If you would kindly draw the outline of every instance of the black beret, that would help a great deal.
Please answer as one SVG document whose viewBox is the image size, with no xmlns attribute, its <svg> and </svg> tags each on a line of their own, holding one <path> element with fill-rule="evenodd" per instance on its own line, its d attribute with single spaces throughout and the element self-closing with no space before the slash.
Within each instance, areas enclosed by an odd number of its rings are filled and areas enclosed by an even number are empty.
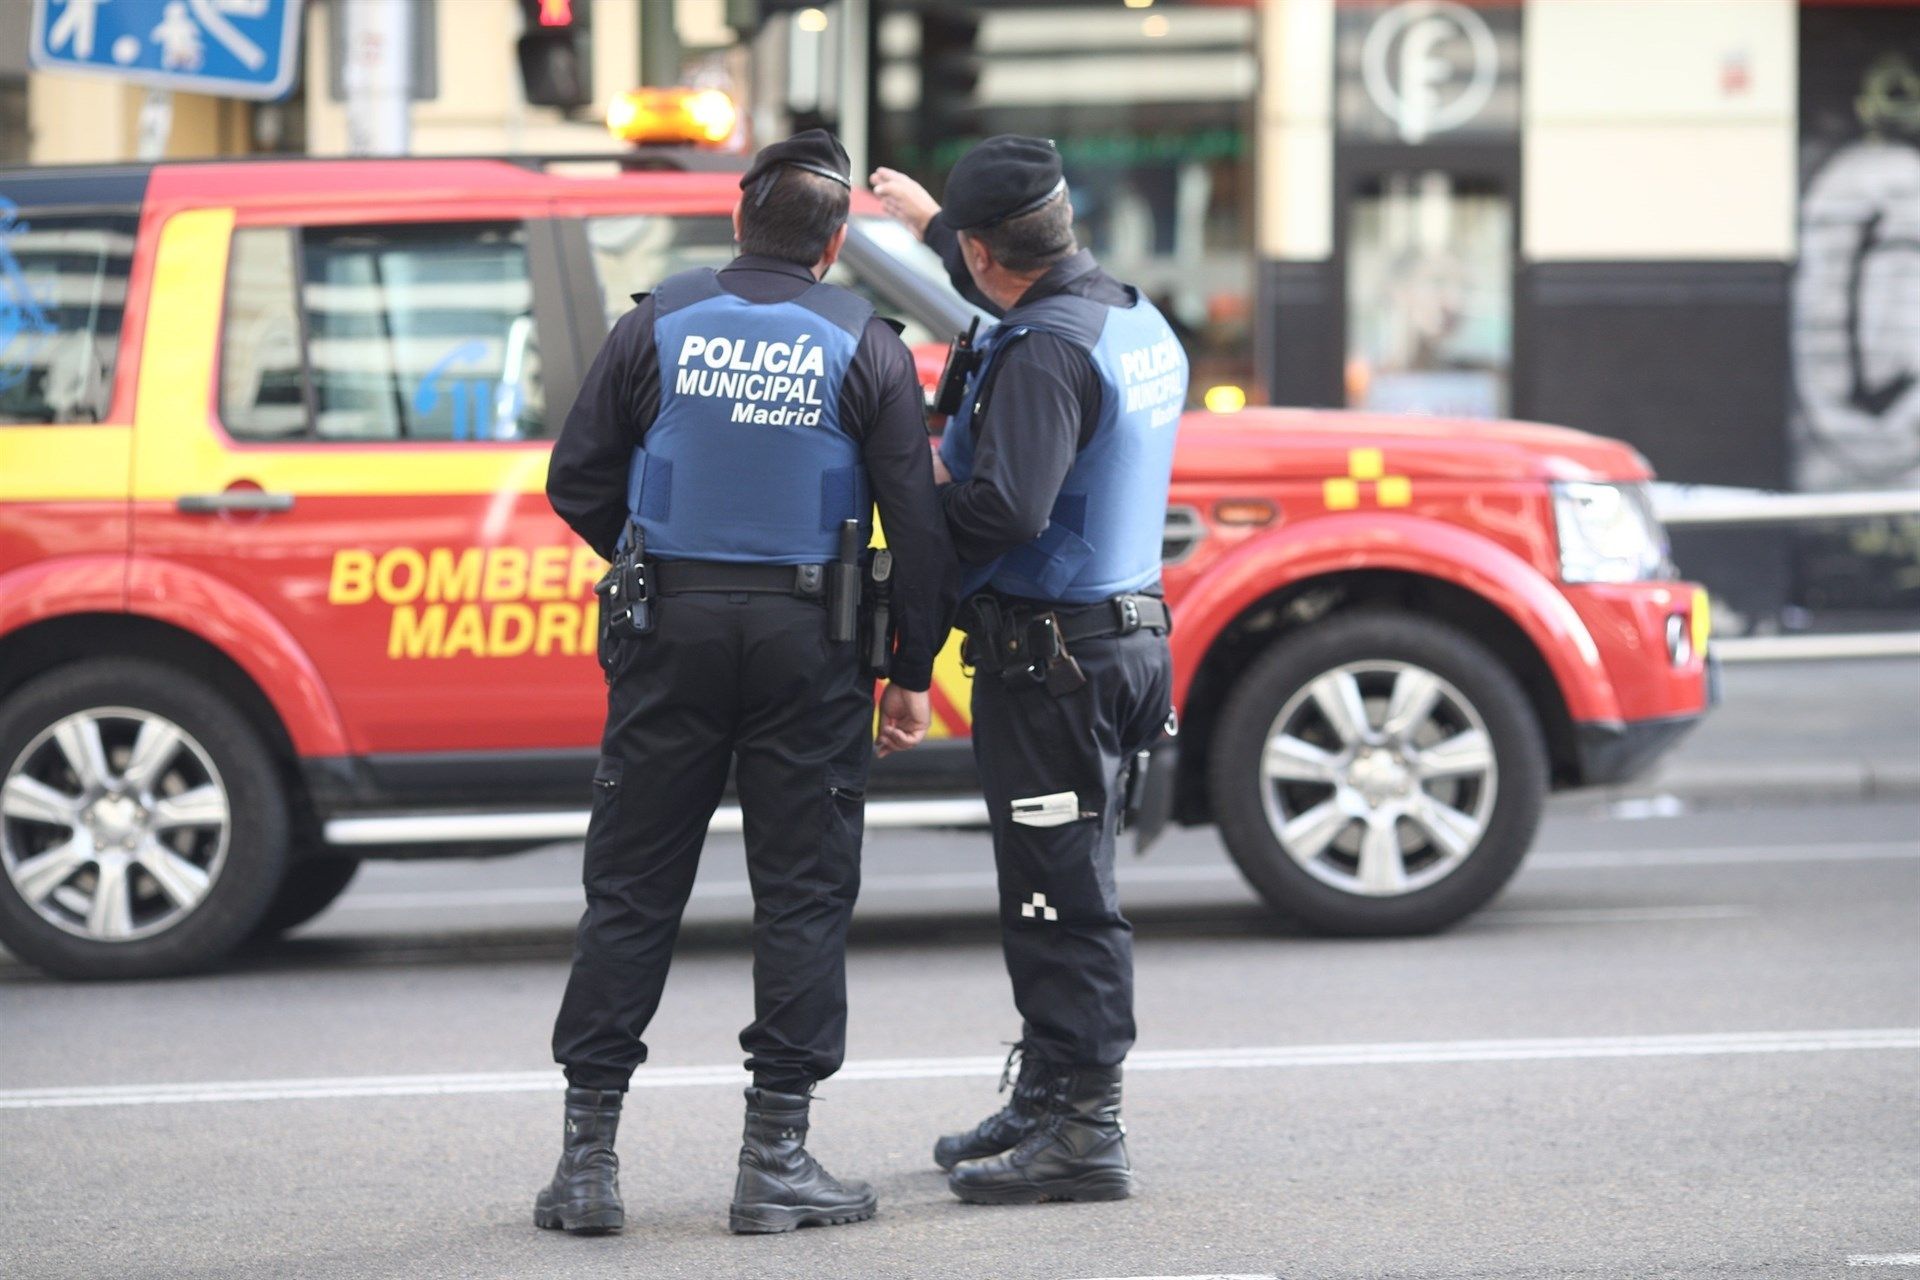
<svg viewBox="0 0 1920 1280">
<path fill-rule="evenodd" d="M 765 179 L 777 179 L 779 169 L 784 166 L 793 167 L 828 178 L 845 187 L 851 188 L 849 156 L 839 140 L 825 129 L 814 128 L 800 132 L 785 140 L 770 144 L 759 151 L 752 165 L 740 181 L 742 190 L 752 190 Z M 763 200 L 773 184 L 771 180 L 759 187 L 758 199 Z"/>
<path fill-rule="evenodd" d="M 958 230 L 980 229 L 1036 209 L 1065 189 L 1061 157 L 1051 140 L 1017 135 L 1000 135 L 982 141 L 961 157 L 950 173 L 945 190 L 943 212 L 946 223 Z"/>
</svg>

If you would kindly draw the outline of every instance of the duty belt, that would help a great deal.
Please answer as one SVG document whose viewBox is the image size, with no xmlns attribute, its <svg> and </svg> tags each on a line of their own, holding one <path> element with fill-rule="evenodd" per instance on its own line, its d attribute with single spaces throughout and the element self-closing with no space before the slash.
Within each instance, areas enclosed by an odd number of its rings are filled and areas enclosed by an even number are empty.
<svg viewBox="0 0 1920 1280">
<path fill-rule="evenodd" d="M 1171 633 L 1171 613 L 1163 598 L 1127 593 L 1089 606 L 1032 610 L 1035 614 L 1051 612 L 1058 621 L 1061 638 L 1067 642 L 1128 635 L 1140 630 L 1148 630 Z M 1011 611 L 1016 615 L 1023 611 L 1016 605 Z"/>
<path fill-rule="evenodd" d="M 970 598 L 961 608 L 960 625 L 967 634 L 962 658 L 983 673 L 998 673 L 1011 684 L 1026 680 L 1044 684 L 1058 696 L 1073 692 L 1086 682 L 1070 647 L 1080 641 L 1129 635 L 1142 630 L 1170 633 L 1171 613 L 1162 598 L 1126 593 L 1092 605 L 1058 607 L 984 594 Z"/>
<path fill-rule="evenodd" d="M 786 595 L 806 599 L 824 599 L 826 592 L 826 566 L 819 564 L 787 565 L 677 560 L 657 562 L 653 567 L 655 590 L 660 596 L 693 593 L 728 593 Z"/>
</svg>

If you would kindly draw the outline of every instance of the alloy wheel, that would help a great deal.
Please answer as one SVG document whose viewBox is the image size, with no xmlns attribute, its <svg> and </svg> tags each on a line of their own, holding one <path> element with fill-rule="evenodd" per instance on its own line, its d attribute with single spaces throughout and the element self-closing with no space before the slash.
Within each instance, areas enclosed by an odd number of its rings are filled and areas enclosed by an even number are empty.
<svg viewBox="0 0 1920 1280">
<path fill-rule="evenodd" d="M 177 724 L 155 713 L 124 707 L 98 707 L 68 715 L 37 735 L 11 764 L 0 788 L 0 861 L 15 892 L 40 916 L 70 934 L 100 942 L 129 942 L 168 930 L 199 906 L 221 873 L 230 840 L 231 812 L 227 789 L 206 750 Z"/>
<path fill-rule="evenodd" d="M 1430 670 L 1402 661 L 1372 660 L 1344 664 L 1316 676 L 1285 702 L 1269 729 L 1259 766 L 1262 800 L 1273 835 L 1292 860 L 1323 883 L 1361 897 L 1391 897 L 1419 892 L 1460 868 L 1480 844 L 1493 813 L 1498 773 L 1493 741 L 1479 712 L 1454 686 Z"/>
</svg>

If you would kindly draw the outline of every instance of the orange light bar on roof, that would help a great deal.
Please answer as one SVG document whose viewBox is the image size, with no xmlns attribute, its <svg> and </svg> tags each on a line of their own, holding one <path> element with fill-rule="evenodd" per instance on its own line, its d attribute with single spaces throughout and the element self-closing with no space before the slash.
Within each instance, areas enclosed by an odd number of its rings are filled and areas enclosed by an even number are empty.
<svg viewBox="0 0 1920 1280">
<path fill-rule="evenodd" d="M 607 123 L 610 134 L 634 145 L 675 145 L 718 146 L 733 136 L 739 115 L 731 98 L 719 89 L 643 88 L 628 91 L 615 98 L 609 107 Z"/>
</svg>

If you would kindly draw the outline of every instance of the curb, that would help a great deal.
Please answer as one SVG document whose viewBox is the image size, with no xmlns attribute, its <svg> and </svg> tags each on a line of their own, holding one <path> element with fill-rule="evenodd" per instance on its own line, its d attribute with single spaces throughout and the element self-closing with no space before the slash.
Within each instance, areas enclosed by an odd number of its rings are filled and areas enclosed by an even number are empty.
<svg viewBox="0 0 1920 1280">
<path fill-rule="evenodd" d="M 1623 785 L 1569 793 L 1574 797 L 1605 803 L 1675 799 L 1703 804 L 1792 801 L 1855 801 L 1920 798 L 1920 759 L 1868 760 L 1827 759 L 1689 762 L 1658 770 L 1647 778 Z"/>
</svg>

